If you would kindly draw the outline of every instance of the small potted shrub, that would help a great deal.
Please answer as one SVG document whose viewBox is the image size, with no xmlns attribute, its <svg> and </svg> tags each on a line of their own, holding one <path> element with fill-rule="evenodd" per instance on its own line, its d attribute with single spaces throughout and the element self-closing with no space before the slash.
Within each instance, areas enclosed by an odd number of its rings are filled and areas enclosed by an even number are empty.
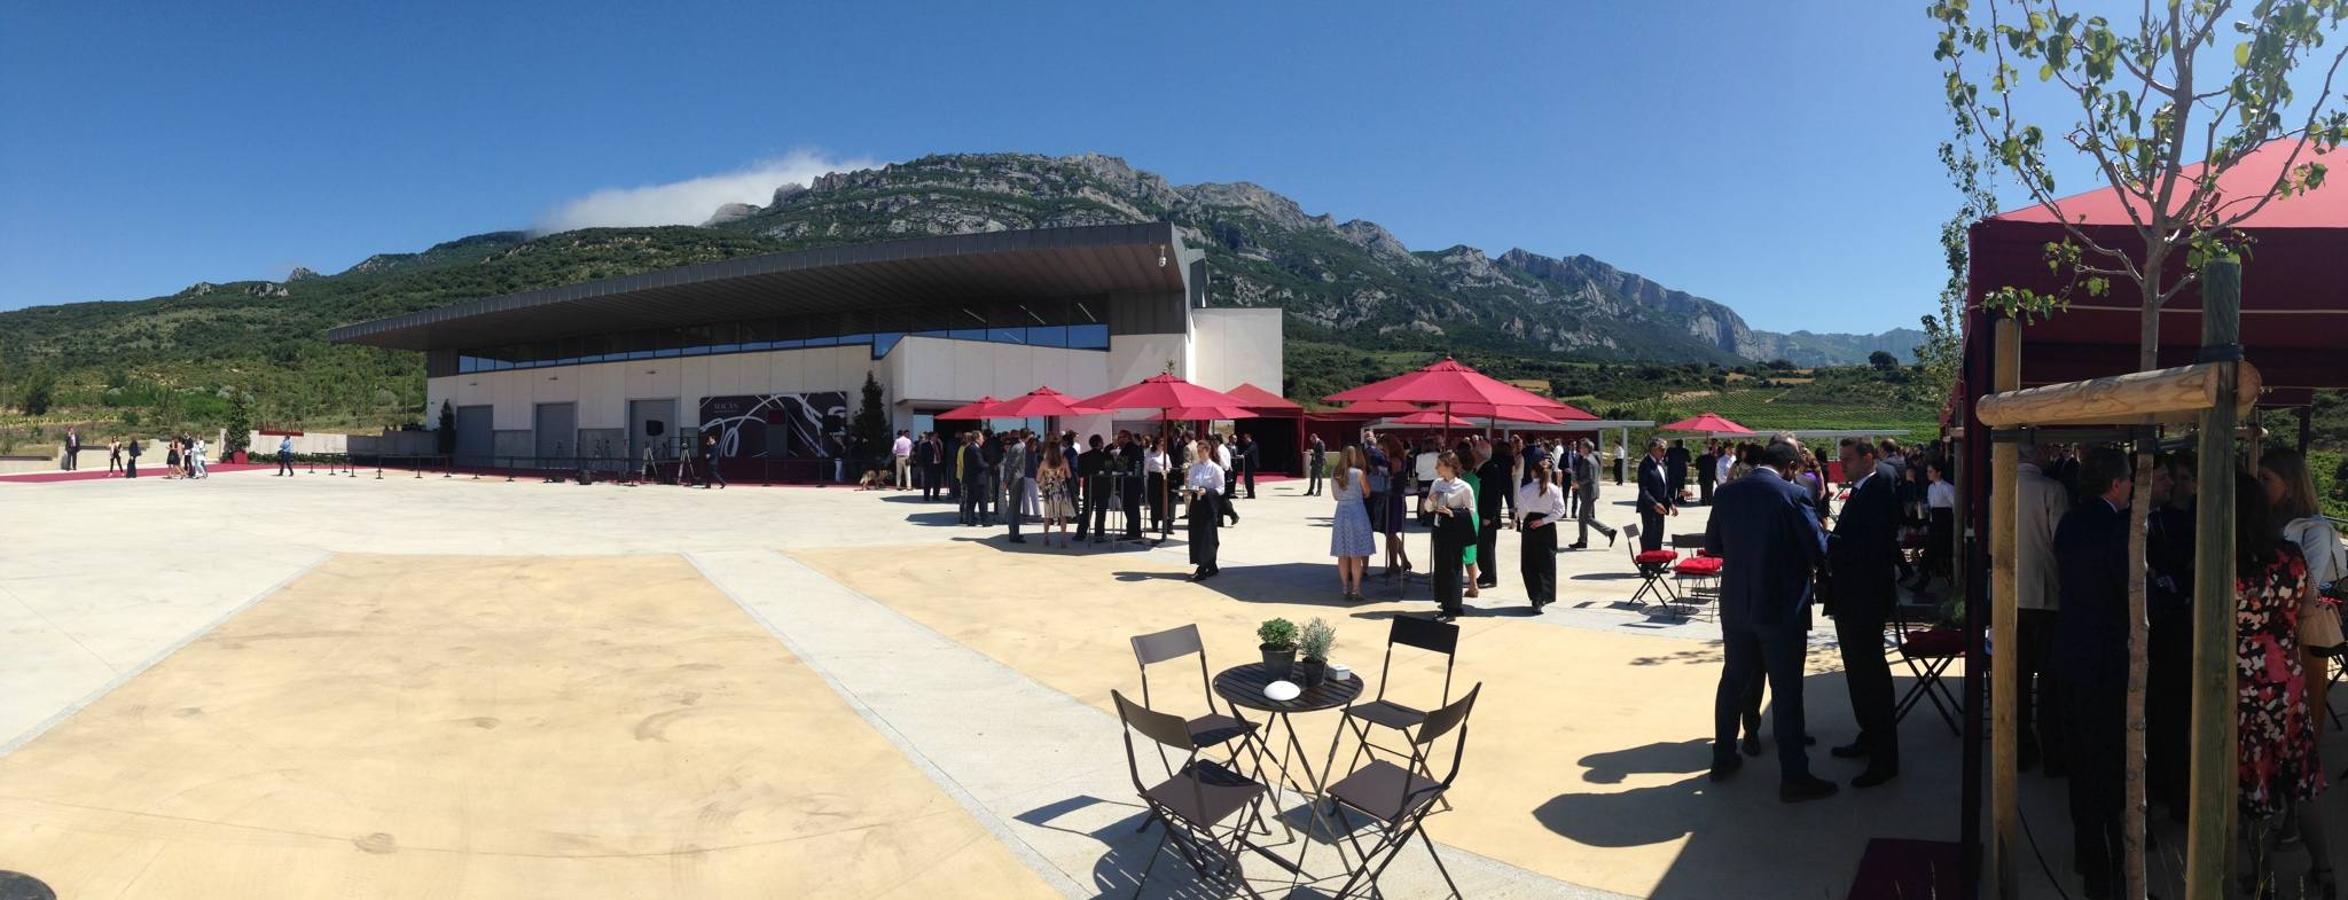
<svg viewBox="0 0 2348 900">
<path fill-rule="evenodd" d="M 1298 631 L 1295 624 L 1283 618 L 1275 618 L 1264 622 L 1259 626 L 1258 633 L 1263 662 L 1268 671 L 1276 677 L 1285 678 L 1295 663 Z"/>
<path fill-rule="evenodd" d="M 1315 618 L 1303 628 L 1297 642 L 1302 659 L 1298 665 L 1302 687 L 1318 686 L 1325 679 L 1329 652 L 1332 648 L 1336 637 L 1334 629 L 1320 618 Z"/>
</svg>

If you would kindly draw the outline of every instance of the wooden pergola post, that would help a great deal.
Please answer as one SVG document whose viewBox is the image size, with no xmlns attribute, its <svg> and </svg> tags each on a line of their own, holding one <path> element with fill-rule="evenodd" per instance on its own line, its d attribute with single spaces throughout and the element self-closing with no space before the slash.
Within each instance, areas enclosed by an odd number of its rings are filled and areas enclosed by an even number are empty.
<svg viewBox="0 0 2348 900">
<path fill-rule="evenodd" d="M 2186 896 L 2191 900 L 2223 900 L 2231 884 L 2232 837 L 2236 823 L 2237 745 L 2235 698 L 2236 630 L 2234 503 L 2237 477 L 2234 448 L 2237 413 L 2236 370 L 2241 367 L 2239 346 L 2240 272 L 2238 260 L 2211 260 L 2201 268 L 2203 358 L 2218 365 L 2213 405 L 2202 413 L 2198 452 L 2194 607 L 2194 645 L 2191 676 L 2190 818 L 2186 852 Z"/>
<path fill-rule="evenodd" d="M 2018 637 L 2018 572 L 2015 558 L 2019 445 L 2008 440 L 1991 443 L 1991 479 L 1989 513 L 1991 624 L 1991 795 L 1993 807 L 1991 858 L 1998 898 L 2012 900 L 2020 897 L 2015 854 L 2019 847 L 2018 778 L 2018 711 L 2020 656 Z M 2020 325 L 2008 317 L 1995 321 L 1992 387 L 1998 393 L 2012 392 L 2020 387 Z M 1972 439 L 1989 440 L 1991 435 L 1968 435 Z"/>
</svg>

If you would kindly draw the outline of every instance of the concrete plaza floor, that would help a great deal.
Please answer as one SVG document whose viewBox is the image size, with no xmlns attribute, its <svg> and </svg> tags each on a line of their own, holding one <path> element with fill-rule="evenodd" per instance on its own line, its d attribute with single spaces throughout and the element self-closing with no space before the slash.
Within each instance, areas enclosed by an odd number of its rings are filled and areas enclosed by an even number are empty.
<svg viewBox="0 0 2348 900">
<path fill-rule="evenodd" d="M 1301 482 L 1268 484 L 1224 537 L 1223 577 L 1192 585 L 1179 540 L 1154 549 L 1049 549 L 955 523 L 951 506 L 900 493 L 752 487 L 715 491 L 432 478 L 248 474 L 0 486 L 0 867 L 39 875 L 67 897 L 777 896 L 870 897 L 1129 894 L 1158 836 L 1143 833 L 1108 692 L 1139 689 L 1127 636 L 1196 622 L 1216 668 L 1250 661 L 1258 620 L 1327 618 L 1339 629 L 1338 658 L 1375 686 L 1388 618 L 1429 609 L 1426 584 L 1373 581 L 1368 604 L 1343 603 L 1327 553 L 1329 500 L 1300 497 Z M 1456 685 L 1484 684 L 1453 805 L 1428 825 L 1467 896 L 1845 896 L 1869 838 L 1953 838 L 1957 823 L 1958 741 L 1927 707 L 1905 720 L 1902 779 L 1809 805 L 1779 805 L 1768 756 L 1723 785 L 1705 780 L 1718 629 L 1624 605 L 1636 586 L 1621 547 L 1560 554 L 1561 602 L 1542 617 L 1525 616 L 1513 534 L 1502 534 L 1501 581 L 1464 620 Z M 1812 731 L 1828 744 L 1853 731 L 1833 649 L 1821 640 L 1806 690 Z M 1414 847 L 1388 870 L 1387 896 L 1439 894 L 1433 865 Z M 1435 660 L 1398 653 L 1392 691 L 1423 703 L 1441 689 Z M 1215 896 L 1169 854 L 1152 868 L 1147 896 Z M 1325 753 L 1335 715 L 1298 718 L 1308 749 Z M 2058 792 L 2038 831 L 2052 856 L 2061 834 Z M 1840 781 L 1857 771 L 1819 750 L 1813 769 Z M 1277 871 L 1258 863 L 1247 870 L 1273 896 Z M 1307 867 L 1325 872 L 1335 854 L 1316 842 Z M 1667 530 L 1701 531 L 1701 508 Z M 1413 559 L 1425 569 L 1426 536 L 1413 532 Z"/>
</svg>

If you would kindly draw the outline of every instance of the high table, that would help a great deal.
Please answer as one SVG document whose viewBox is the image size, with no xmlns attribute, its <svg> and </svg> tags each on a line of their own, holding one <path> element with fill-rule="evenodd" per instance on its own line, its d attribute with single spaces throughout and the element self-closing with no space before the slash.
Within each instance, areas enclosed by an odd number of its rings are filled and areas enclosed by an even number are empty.
<svg viewBox="0 0 2348 900">
<path fill-rule="evenodd" d="M 1276 812 L 1283 808 L 1290 787 L 1303 794 L 1315 826 L 1326 829 L 1329 839 L 1343 859 L 1342 847 L 1336 843 L 1338 831 L 1321 810 L 1327 772 L 1315 772 L 1290 718 L 1292 714 L 1324 711 L 1348 706 L 1364 690 L 1360 676 L 1349 673 L 1344 679 L 1328 678 L 1318 685 L 1304 688 L 1297 698 L 1278 702 L 1264 695 L 1264 688 L 1275 680 L 1291 680 L 1288 672 L 1276 672 L 1262 662 L 1231 667 L 1215 675 L 1212 684 L 1215 693 L 1231 705 L 1235 716 L 1246 722 L 1242 709 L 1264 713 L 1267 719 L 1262 734 L 1268 751 L 1274 727 L 1284 732 L 1284 747 L 1273 761 L 1280 777 L 1271 781 Z M 1304 877 L 1303 850 L 1310 840 L 1309 835 L 1289 867 L 1298 877 Z"/>
</svg>

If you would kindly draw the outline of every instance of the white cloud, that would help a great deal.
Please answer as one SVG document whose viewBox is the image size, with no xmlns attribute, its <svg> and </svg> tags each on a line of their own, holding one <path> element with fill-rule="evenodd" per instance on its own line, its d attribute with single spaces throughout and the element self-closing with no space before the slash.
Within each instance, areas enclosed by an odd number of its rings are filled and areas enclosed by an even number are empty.
<svg viewBox="0 0 2348 900">
<path fill-rule="evenodd" d="M 697 225 L 707 220 L 721 204 L 737 202 L 766 206 L 776 188 L 789 183 L 807 184 L 822 174 L 875 167 L 878 163 L 865 159 L 831 159 L 811 151 L 795 151 L 783 157 L 764 160 L 740 170 L 662 184 L 623 188 L 605 188 L 561 204 L 541 217 L 534 229 L 542 234 L 581 228 L 665 225 Z"/>
</svg>

